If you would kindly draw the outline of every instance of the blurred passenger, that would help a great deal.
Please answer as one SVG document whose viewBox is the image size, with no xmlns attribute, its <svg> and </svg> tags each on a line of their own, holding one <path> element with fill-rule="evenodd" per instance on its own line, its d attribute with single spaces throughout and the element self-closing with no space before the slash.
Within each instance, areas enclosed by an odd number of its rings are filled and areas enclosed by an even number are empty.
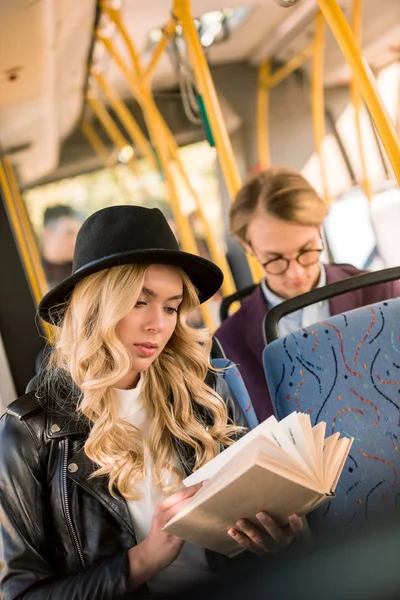
<svg viewBox="0 0 400 600">
<path fill-rule="evenodd" d="M 74 249 L 77 235 L 84 219 L 82 214 L 71 207 L 67 205 L 58 204 L 53 206 L 48 207 L 45 211 L 43 221 L 42 246 L 42 263 L 49 287 L 53 287 L 71 274 Z"/>
<path fill-rule="evenodd" d="M 74 273 L 44 296 L 38 310 L 43 319 L 56 325 L 54 345 L 47 372 L 39 376 L 36 389 L 13 402 L 0 422 L 0 530 L 5 566 L 2 585 L 5 600 L 60 599 L 126 600 L 171 592 L 208 577 L 231 560 L 162 531 L 164 524 L 189 502 L 202 483 L 183 489 L 181 480 L 235 441 L 245 430 L 247 420 L 220 375 L 210 370 L 211 335 L 205 330 L 197 330 L 186 325 L 187 314 L 219 289 L 223 274 L 215 264 L 181 250 L 160 210 L 132 206 L 113 206 L 96 212 L 85 221 L 78 235 L 74 259 Z M 253 521 L 239 520 L 225 533 L 237 542 L 237 548 L 251 551 L 244 556 L 274 552 L 289 544 L 303 526 L 299 516 L 288 515 L 288 526 L 282 527 L 261 511 Z"/>
<path fill-rule="evenodd" d="M 275 166 L 258 174 L 248 181 L 239 192 L 232 206 L 230 216 L 231 233 L 237 237 L 246 251 L 255 256 L 263 268 L 265 276 L 250 298 L 244 302 L 239 311 L 224 321 L 215 334 L 228 357 L 237 364 L 250 394 L 255 410 L 260 421 L 271 415 L 273 411 L 262 363 L 262 353 L 264 348 L 263 321 L 268 310 L 281 302 L 319 287 L 362 273 L 351 265 L 325 265 L 319 261 L 324 247 L 320 229 L 328 212 L 327 205 L 300 173 L 285 167 Z M 331 316 L 354 308 L 400 295 L 400 282 L 392 282 L 340 295 L 285 316 L 280 322 L 280 334 L 285 335 Z"/>
</svg>

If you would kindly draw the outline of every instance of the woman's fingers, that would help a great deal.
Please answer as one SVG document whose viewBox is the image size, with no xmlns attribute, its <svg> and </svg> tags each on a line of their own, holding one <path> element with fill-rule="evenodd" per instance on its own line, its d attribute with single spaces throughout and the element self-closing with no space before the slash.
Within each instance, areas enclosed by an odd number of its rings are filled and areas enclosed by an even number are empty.
<svg viewBox="0 0 400 600">
<path fill-rule="evenodd" d="M 184 488 L 173 494 L 164 500 L 158 505 L 161 511 L 168 511 L 172 507 L 177 504 L 192 497 L 202 486 L 204 482 L 200 482 L 200 483 Z"/>
<path fill-rule="evenodd" d="M 269 551 L 268 549 L 261 540 L 261 538 L 254 542 L 247 534 L 237 529 L 232 528 L 228 530 L 228 534 L 240 545 L 244 548 L 256 554 L 263 554 Z"/>
<path fill-rule="evenodd" d="M 260 554 L 267 552 L 275 552 L 284 547 L 290 544 L 294 537 L 301 532 L 303 525 L 301 518 L 296 515 L 290 516 L 288 525 L 284 527 L 281 526 L 264 512 L 260 512 L 256 516 L 260 524 L 259 528 L 250 522 L 242 519 L 237 522 L 236 527 L 228 530 L 228 534 L 239 544 L 245 548 L 255 553 Z"/>
<path fill-rule="evenodd" d="M 268 515 L 264 512 L 259 512 L 256 516 L 261 525 L 267 532 L 275 543 L 283 547 L 287 546 L 297 534 L 301 532 L 303 525 L 301 518 L 296 515 L 291 515 L 289 518 L 289 525 L 282 527 Z"/>
</svg>

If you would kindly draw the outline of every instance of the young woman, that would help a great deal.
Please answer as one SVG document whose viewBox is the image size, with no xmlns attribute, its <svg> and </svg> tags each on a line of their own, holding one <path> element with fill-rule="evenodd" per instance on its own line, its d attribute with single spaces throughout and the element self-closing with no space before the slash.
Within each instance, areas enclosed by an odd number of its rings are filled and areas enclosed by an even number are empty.
<svg viewBox="0 0 400 600">
<path fill-rule="evenodd" d="M 139 597 L 143 589 L 162 594 L 207 577 L 218 563 L 218 556 L 161 531 L 164 525 L 198 491 L 199 485 L 182 490 L 181 479 L 211 459 L 244 432 L 245 420 L 221 377 L 209 370 L 210 337 L 208 332 L 186 326 L 187 313 L 217 292 L 223 277 L 217 266 L 199 257 L 182 252 L 160 210 L 129 206 L 117 206 L 100 210 L 87 219 L 79 232 L 75 252 L 73 274 L 53 289 L 43 299 L 38 310 L 42 318 L 56 325 L 55 339 L 46 372 L 39 376 L 34 390 L 11 404 L 0 424 L 0 522 L 5 567 L 1 589 L 6 600 L 61 600 L 107 600 Z M 245 548 L 256 553 L 272 551 L 288 544 L 301 527 L 300 518 L 293 516 L 284 530 L 264 514 L 259 514 L 259 528 L 240 520 L 235 528 L 226 532 Z"/>
</svg>

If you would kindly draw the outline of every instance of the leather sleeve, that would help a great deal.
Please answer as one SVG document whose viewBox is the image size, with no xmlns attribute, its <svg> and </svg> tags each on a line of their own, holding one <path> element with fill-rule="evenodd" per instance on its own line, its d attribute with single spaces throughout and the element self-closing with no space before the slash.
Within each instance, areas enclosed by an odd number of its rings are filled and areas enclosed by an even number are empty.
<svg viewBox="0 0 400 600">
<path fill-rule="evenodd" d="M 129 577 L 127 553 L 123 552 L 116 554 L 74 574 L 63 577 L 57 577 L 46 560 L 46 554 L 51 546 L 47 543 L 44 524 L 42 482 L 45 478 L 39 452 L 40 444 L 29 424 L 10 415 L 5 415 L 0 421 L 0 536 L 5 566 L 1 586 L 1 590 L 4 600 L 81 600 L 115 600 L 127 597 Z"/>
</svg>

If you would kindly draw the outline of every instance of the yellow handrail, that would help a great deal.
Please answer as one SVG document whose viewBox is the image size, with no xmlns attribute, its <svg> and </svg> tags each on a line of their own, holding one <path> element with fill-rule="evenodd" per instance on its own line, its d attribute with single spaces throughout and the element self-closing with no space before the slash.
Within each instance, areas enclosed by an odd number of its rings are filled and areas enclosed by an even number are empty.
<svg viewBox="0 0 400 600">
<path fill-rule="evenodd" d="M 87 139 L 95 152 L 102 160 L 106 167 L 109 160 L 109 153 L 105 145 L 95 130 L 92 124 L 88 120 L 84 120 L 81 124 L 80 129 Z"/>
<path fill-rule="evenodd" d="M 362 55 L 354 34 L 336 0 L 317 0 L 321 10 L 337 41 L 353 73 L 354 79 L 360 90 L 381 139 L 398 182 L 400 185 L 400 141 L 393 122 L 379 95 L 374 78 L 365 60 Z"/>
<path fill-rule="evenodd" d="M 199 254 L 196 241 L 188 223 L 181 211 L 180 201 L 176 183 L 169 161 L 170 159 L 164 126 L 164 122 L 158 110 L 150 91 L 129 68 L 111 40 L 99 34 L 98 39 L 103 42 L 107 50 L 123 73 L 132 93 L 142 108 L 149 131 L 164 175 L 173 214 L 178 230 L 178 235 L 184 250 L 195 254 Z M 209 305 L 201 304 L 201 311 L 206 326 L 213 330 L 214 324 Z M 119 29 L 118 20 L 116 24 Z"/>
<path fill-rule="evenodd" d="M 197 213 L 203 225 L 208 245 L 213 259 L 220 266 L 224 273 L 223 293 L 229 295 L 235 291 L 235 287 L 228 263 L 224 254 L 218 250 L 218 246 L 215 241 L 209 224 L 202 210 L 199 199 L 192 187 L 178 155 L 178 148 L 175 140 L 170 130 L 159 112 L 152 96 L 145 86 L 141 85 L 135 76 L 130 70 L 120 54 L 116 49 L 114 44 L 110 39 L 99 38 L 102 40 L 110 54 L 114 59 L 124 75 L 130 88 L 132 93 L 141 106 L 146 118 L 148 125 L 155 118 L 158 125 L 156 134 L 154 125 L 152 139 L 159 152 L 158 146 L 164 138 L 168 155 L 177 165 L 180 173 L 185 183 L 196 203 Z M 172 171 L 168 173 L 173 177 Z M 182 243 L 185 242 L 181 236 Z M 171 188 L 171 181 L 168 186 Z M 178 231 L 182 230 L 182 225 Z M 177 194 L 175 189 L 174 196 Z M 186 237 L 185 233 L 181 234 Z"/>
<path fill-rule="evenodd" d="M 365 194 L 370 202 L 372 199 L 372 189 L 370 180 L 368 174 L 363 144 L 363 140 L 361 124 L 361 107 L 362 109 L 361 95 L 357 84 L 353 76 L 350 87 L 352 103 L 354 110 L 354 114 L 357 137 L 362 174 L 362 180 L 361 184 Z M 362 26 L 362 0 L 353 0 L 353 6 L 352 23 L 354 34 L 358 44 L 361 46 Z"/>
<path fill-rule="evenodd" d="M 163 29 L 163 36 L 159 42 L 154 50 L 151 58 L 149 62 L 143 71 L 142 78 L 142 82 L 147 85 L 150 81 L 155 69 L 157 66 L 163 54 L 169 45 L 171 36 L 174 34 L 176 28 L 176 24 L 174 20 L 170 20 L 167 24 Z"/>
<path fill-rule="evenodd" d="M 103 101 L 99 97 L 94 95 L 92 91 L 87 94 L 87 100 L 93 111 L 99 119 L 110 138 L 112 140 L 119 152 L 123 151 L 127 147 L 131 147 L 128 141 L 122 133 L 110 115 Z M 140 172 L 136 160 L 132 157 L 126 162 L 139 180 L 140 177 Z"/>
<path fill-rule="evenodd" d="M 20 195 L 18 187 L 11 167 L 5 159 L 0 160 L 0 184 L 3 190 L 5 200 L 5 204 L 18 248 L 35 304 L 37 305 L 48 289 L 35 238 L 25 205 Z M 48 323 L 42 322 L 43 330 L 47 339 L 52 340 L 51 327 Z"/>
<path fill-rule="evenodd" d="M 307 46 L 298 54 L 291 59 L 284 65 L 273 73 L 270 76 L 267 80 L 269 89 L 275 87 L 285 79 L 292 73 L 296 70 L 313 55 L 315 47 L 314 41 Z"/>
<path fill-rule="evenodd" d="M 211 76 L 199 39 L 197 31 L 192 18 L 190 4 L 190 0 L 174 0 L 174 14 L 182 26 L 183 34 L 187 47 L 200 93 L 203 97 L 209 119 L 217 148 L 222 168 L 231 198 L 235 196 L 241 186 L 241 182 L 233 151 L 214 85 Z"/>
<path fill-rule="evenodd" d="M 96 80 L 105 96 L 129 134 L 133 142 L 139 149 L 141 153 L 147 160 L 153 170 L 157 171 L 158 169 L 156 161 L 150 144 L 146 137 L 142 131 L 124 102 L 110 84 L 100 72 L 97 71 L 92 73 L 93 76 Z"/>
<path fill-rule="evenodd" d="M 241 180 L 228 133 L 225 124 L 215 88 L 212 79 L 200 42 L 199 37 L 192 18 L 190 0 L 174 0 L 174 14 L 181 24 L 184 37 L 198 87 L 203 99 L 215 141 L 221 166 L 230 196 L 232 200 L 241 186 Z M 262 268 L 254 258 L 249 255 L 248 260 L 253 279 L 258 282 L 263 275 Z"/>
<path fill-rule="evenodd" d="M 328 190 L 327 178 L 323 150 L 323 142 L 325 135 L 325 118 L 324 95 L 324 84 L 323 80 L 324 66 L 325 36 L 325 23 L 322 13 L 318 13 L 315 22 L 315 32 L 314 49 L 312 73 L 311 98 L 314 138 L 315 149 L 319 159 L 324 201 L 330 204 L 330 198 Z"/>
<path fill-rule="evenodd" d="M 107 14 L 115 24 L 124 40 L 129 51 L 129 52 L 134 70 L 139 78 L 142 76 L 142 71 L 140 63 L 140 59 L 136 49 L 133 44 L 129 34 L 123 24 L 119 11 L 109 6 L 105 3 L 101 1 L 100 6 L 103 12 Z"/>
<path fill-rule="evenodd" d="M 271 68 L 271 63 L 268 61 L 261 64 L 259 71 L 257 98 L 257 133 L 258 155 L 258 161 L 261 169 L 265 169 L 269 167 L 271 163 L 269 137 L 269 107 L 270 91 L 269 84 Z"/>
</svg>

